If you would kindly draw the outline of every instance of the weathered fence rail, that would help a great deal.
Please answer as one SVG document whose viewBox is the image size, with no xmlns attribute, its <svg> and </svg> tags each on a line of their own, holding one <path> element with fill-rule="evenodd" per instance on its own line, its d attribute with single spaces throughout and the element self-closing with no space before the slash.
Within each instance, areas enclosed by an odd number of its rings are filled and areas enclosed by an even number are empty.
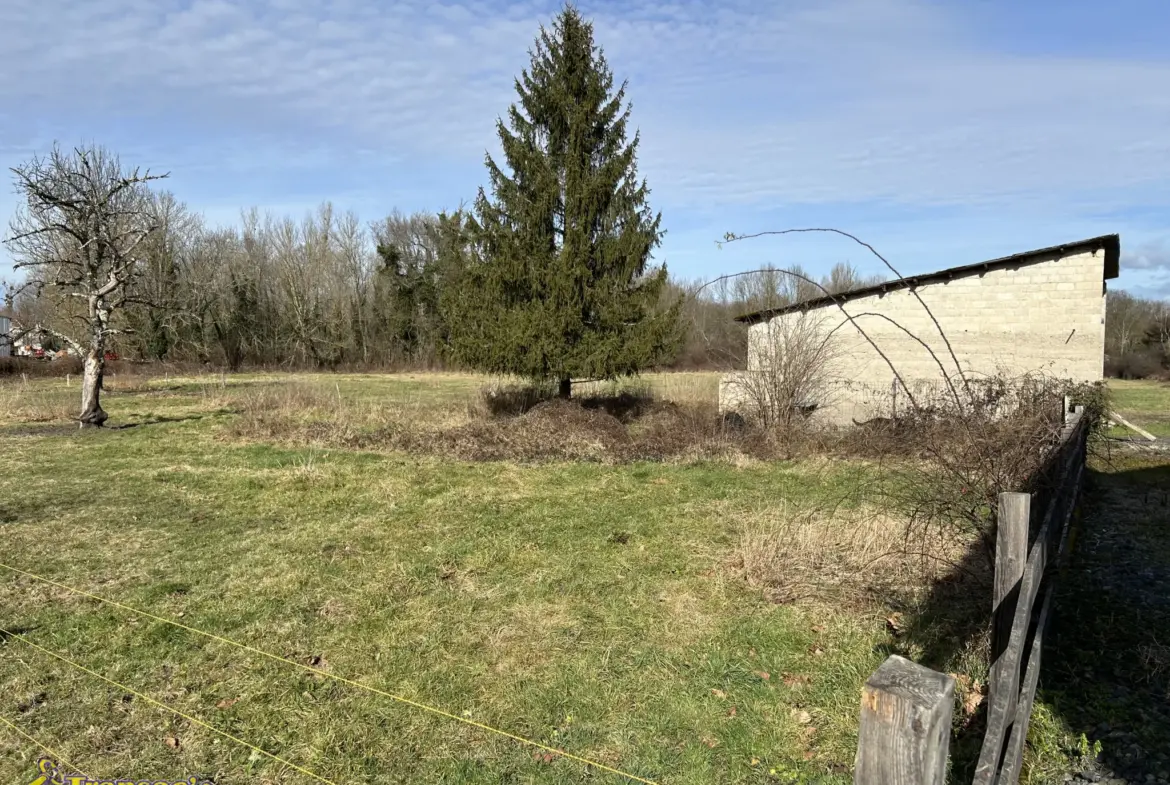
<svg viewBox="0 0 1170 785">
<path fill-rule="evenodd" d="M 1066 403 L 1064 428 L 1033 493 L 1002 493 L 998 500 L 995 573 L 992 602 L 992 657 L 987 700 L 987 726 L 972 785 L 1016 785 L 1020 774 L 1028 726 L 1038 682 L 1043 638 L 1050 613 L 1054 585 L 1050 568 L 1063 554 L 1084 479 L 1088 424 L 1082 406 L 1069 413 Z M 867 680 L 862 699 L 861 722 L 854 776 L 855 785 L 941 785 L 945 782 L 955 685 L 952 677 L 893 655 Z"/>
</svg>

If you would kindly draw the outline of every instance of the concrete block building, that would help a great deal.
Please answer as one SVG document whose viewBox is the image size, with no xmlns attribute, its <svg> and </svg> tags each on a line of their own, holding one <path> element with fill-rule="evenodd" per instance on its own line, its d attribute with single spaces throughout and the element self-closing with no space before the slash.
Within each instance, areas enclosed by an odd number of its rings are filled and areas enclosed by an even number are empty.
<svg viewBox="0 0 1170 785">
<path fill-rule="evenodd" d="M 940 333 L 940 328 L 968 378 L 1035 373 L 1081 381 L 1095 381 L 1103 378 L 1106 281 L 1119 276 L 1120 236 L 1108 235 L 915 276 L 741 316 L 738 320 L 750 325 L 747 369 L 722 379 L 719 404 L 724 411 L 744 411 L 750 375 L 763 373 L 760 357 L 783 336 L 815 329 L 829 348 L 823 380 L 812 400 L 803 402 L 819 419 L 838 424 L 896 414 L 908 399 L 890 368 L 891 362 L 919 400 L 945 388 L 944 374 L 954 379 L 958 372 Z"/>
</svg>

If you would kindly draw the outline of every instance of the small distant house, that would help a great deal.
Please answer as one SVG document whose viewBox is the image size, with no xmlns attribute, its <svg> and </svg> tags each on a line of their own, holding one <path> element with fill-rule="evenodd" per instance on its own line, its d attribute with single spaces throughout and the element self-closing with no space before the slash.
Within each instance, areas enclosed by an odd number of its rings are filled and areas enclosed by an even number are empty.
<svg viewBox="0 0 1170 785">
<path fill-rule="evenodd" d="M 720 388 L 720 407 L 725 411 L 744 411 L 754 375 L 766 372 L 760 359 L 779 337 L 814 327 L 829 348 L 824 378 L 812 400 L 799 402 L 815 416 L 836 425 L 895 415 L 909 400 L 890 367 L 891 362 L 918 400 L 945 388 L 945 377 L 958 374 L 951 352 L 969 378 L 1036 373 L 1083 382 L 1103 379 L 1106 281 L 1119 275 L 1120 239 L 1113 234 L 909 277 L 832 296 L 823 296 L 741 316 L 737 320 L 750 325 L 747 370 L 723 378 Z"/>
</svg>

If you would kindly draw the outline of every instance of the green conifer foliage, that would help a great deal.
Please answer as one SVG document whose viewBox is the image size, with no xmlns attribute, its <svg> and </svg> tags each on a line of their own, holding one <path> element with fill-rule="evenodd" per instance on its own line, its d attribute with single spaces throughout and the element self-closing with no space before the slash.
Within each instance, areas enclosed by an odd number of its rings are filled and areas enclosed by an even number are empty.
<svg viewBox="0 0 1170 785">
<path fill-rule="evenodd" d="M 448 312 L 452 354 L 464 363 L 486 372 L 514 374 L 540 381 L 556 380 L 562 396 L 569 397 L 571 378 L 618 378 L 671 359 L 678 350 L 680 301 L 662 309 L 659 299 L 667 280 L 665 265 L 650 266 L 651 253 L 661 240 L 661 217 L 647 206 L 648 186 L 636 176 L 637 133 L 627 139 L 630 108 L 625 99 L 626 84 L 617 88 L 601 49 L 594 44 L 592 25 L 571 6 L 564 7 L 549 29 L 542 26 L 529 67 L 515 83 L 519 100 L 497 124 L 504 155 L 503 167 L 487 156 L 491 197 L 481 187 L 471 215 L 466 217 L 461 279 L 455 308 Z"/>
</svg>

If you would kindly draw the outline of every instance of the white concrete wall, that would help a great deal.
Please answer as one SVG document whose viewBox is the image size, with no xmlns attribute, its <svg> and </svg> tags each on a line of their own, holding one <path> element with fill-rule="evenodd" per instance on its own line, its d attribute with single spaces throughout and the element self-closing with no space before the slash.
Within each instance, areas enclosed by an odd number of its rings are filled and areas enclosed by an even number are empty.
<svg viewBox="0 0 1170 785">
<path fill-rule="evenodd" d="M 933 313 L 965 373 L 972 377 L 1003 373 L 1013 376 L 1034 372 L 1081 381 L 1102 379 L 1105 319 L 1104 251 L 1049 258 L 919 286 L 916 293 Z M 843 307 L 895 366 L 911 388 L 922 392 L 945 389 L 943 373 L 956 374 L 955 364 L 929 315 L 908 288 L 847 301 Z M 832 336 L 834 359 L 829 377 L 830 397 L 818 415 L 837 424 L 890 414 L 893 374 L 888 365 L 835 305 L 817 309 Z M 749 328 L 749 374 L 754 370 L 760 341 L 768 340 L 774 322 L 801 318 L 798 314 L 784 314 Z M 728 411 L 742 408 L 734 376 L 721 385 L 721 407 Z M 940 366 L 918 339 L 930 347 L 944 367 Z"/>
</svg>

